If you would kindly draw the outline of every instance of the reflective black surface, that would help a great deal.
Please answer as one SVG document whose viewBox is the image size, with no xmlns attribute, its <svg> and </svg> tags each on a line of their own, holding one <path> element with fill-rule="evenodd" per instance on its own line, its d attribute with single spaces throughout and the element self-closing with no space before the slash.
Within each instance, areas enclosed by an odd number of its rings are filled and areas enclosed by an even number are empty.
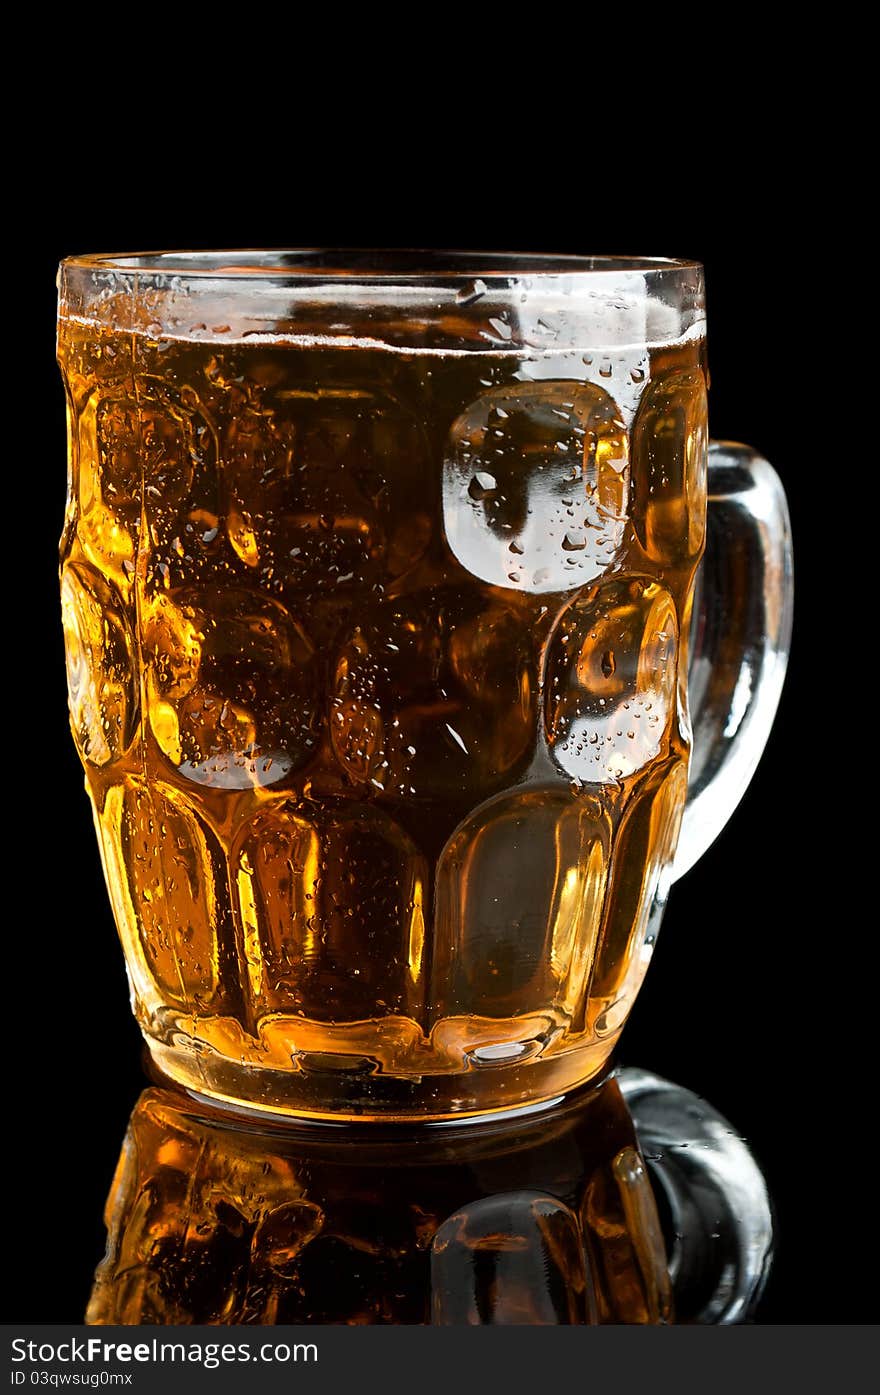
<svg viewBox="0 0 880 1395">
<path fill-rule="evenodd" d="M 96 1274 L 86 1320 L 93 1324 L 233 1324 L 549 1325 L 739 1323 L 751 1317 L 771 1264 L 772 1224 L 766 1187 L 745 1145 L 723 1118 L 692 1094 L 645 1072 L 626 1069 L 562 1102 L 480 1122 L 420 1126 L 269 1125 L 211 1108 L 177 1091 L 153 1088 L 142 1093 L 131 1116 L 105 1211 L 108 1247 Z M 658 1192 L 667 1223 L 664 1234 L 654 1194 Z"/>
</svg>

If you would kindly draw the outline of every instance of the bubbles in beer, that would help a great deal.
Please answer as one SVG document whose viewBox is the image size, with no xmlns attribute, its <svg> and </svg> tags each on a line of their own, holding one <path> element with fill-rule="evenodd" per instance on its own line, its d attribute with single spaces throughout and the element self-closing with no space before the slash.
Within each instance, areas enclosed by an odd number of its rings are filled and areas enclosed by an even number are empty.
<svg viewBox="0 0 880 1395">
<path fill-rule="evenodd" d="M 160 591 L 142 611 L 143 654 L 151 730 L 164 756 L 190 782 L 232 790 L 275 784 L 309 758 L 316 744 L 319 719 L 315 647 L 303 623 L 294 619 L 281 603 L 248 589 L 219 585 L 179 589 L 172 596 Z"/>
<path fill-rule="evenodd" d="M 380 797 L 409 800 L 474 798 L 500 784 L 526 763 L 536 735 L 537 673 L 533 643 L 516 605 L 463 585 L 418 589 L 374 605 L 364 620 L 342 636 L 333 660 L 328 721 L 331 746 L 349 781 L 356 787 L 373 785 Z"/>
</svg>

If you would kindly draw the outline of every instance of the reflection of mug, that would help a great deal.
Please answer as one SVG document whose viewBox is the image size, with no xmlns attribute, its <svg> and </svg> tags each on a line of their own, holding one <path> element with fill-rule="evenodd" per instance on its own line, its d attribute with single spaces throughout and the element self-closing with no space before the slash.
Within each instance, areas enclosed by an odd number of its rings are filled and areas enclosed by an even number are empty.
<svg viewBox="0 0 880 1395">
<path fill-rule="evenodd" d="M 241 1120 L 167 1090 L 145 1090 L 133 1112 L 106 1209 L 107 1250 L 96 1274 L 87 1320 L 93 1324 L 418 1324 L 451 1325 L 742 1322 L 761 1291 L 769 1264 L 772 1230 L 766 1188 L 745 1146 L 722 1117 L 688 1091 L 639 1071 L 623 1070 L 619 1076 L 523 1119 L 488 1117 L 467 1128 L 348 1127 L 341 1131 Z M 656 1189 L 667 1217 L 668 1253 L 655 1201 Z"/>
<path fill-rule="evenodd" d="M 691 669 L 697 742 L 685 810 L 691 737 L 687 685 L 693 587 L 706 533 L 707 442 L 702 273 L 694 263 L 441 254 L 223 253 L 72 259 L 61 268 L 59 352 L 71 410 L 71 481 L 62 574 L 72 727 L 84 763 L 139 1020 L 159 1068 L 199 1092 L 264 1108 L 319 1116 L 448 1117 L 546 1100 L 597 1074 L 613 1048 L 648 964 L 679 842 L 679 871 L 716 835 L 748 781 L 775 710 L 788 635 L 790 575 L 784 500 L 772 470 L 741 447 L 711 448 L 718 499 L 709 514 L 710 546 Z"/>
</svg>

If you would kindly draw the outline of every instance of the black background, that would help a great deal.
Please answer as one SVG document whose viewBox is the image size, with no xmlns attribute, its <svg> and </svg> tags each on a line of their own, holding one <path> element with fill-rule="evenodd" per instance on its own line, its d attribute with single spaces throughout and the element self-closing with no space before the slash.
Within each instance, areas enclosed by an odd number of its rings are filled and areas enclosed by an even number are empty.
<svg viewBox="0 0 880 1395">
<path fill-rule="evenodd" d="M 863 1131 L 868 1069 L 859 1045 L 865 1017 L 858 1003 L 863 925 L 848 909 L 846 790 L 856 778 L 844 719 L 832 696 L 842 658 L 826 593 L 846 543 L 833 500 L 846 504 L 857 461 L 835 455 L 835 439 L 848 426 L 837 384 L 822 385 L 822 366 L 836 359 L 822 333 L 841 334 L 841 306 L 832 276 L 827 186 L 784 120 L 740 131 L 723 146 L 655 138 L 621 169 L 600 160 L 594 137 L 559 149 L 508 143 L 502 164 L 435 135 L 401 155 L 403 134 L 321 148 L 292 130 L 284 158 L 245 131 L 247 158 L 229 143 L 205 165 L 164 130 L 109 152 L 96 137 L 63 155 L 47 146 L 23 152 L 46 183 L 39 200 L 28 184 L 28 240 L 10 291 L 20 302 L 7 426 L 19 438 L 6 462 L 6 538 L 21 551 L 21 570 L 6 573 L 6 771 L 19 811 L 6 838 L 7 913 L 5 1227 L 11 1292 L 6 1320 L 79 1321 L 103 1243 L 102 1210 L 127 1119 L 142 1082 L 140 1052 L 79 766 L 67 728 L 56 563 L 65 482 L 63 399 L 53 355 L 55 266 L 73 252 L 163 247 L 343 245 L 433 246 L 685 256 L 703 260 L 707 275 L 712 435 L 746 440 L 774 462 L 788 490 L 794 526 L 798 596 L 793 660 L 774 732 L 755 780 L 724 834 L 673 892 L 655 962 L 624 1039 L 620 1057 L 700 1091 L 748 1137 L 767 1175 L 778 1213 L 779 1253 L 760 1319 L 772 1322 L 862 1322 L 871 1318 L 868 1245 L 858 1218 L 873 1185 Z"/>
</svg>

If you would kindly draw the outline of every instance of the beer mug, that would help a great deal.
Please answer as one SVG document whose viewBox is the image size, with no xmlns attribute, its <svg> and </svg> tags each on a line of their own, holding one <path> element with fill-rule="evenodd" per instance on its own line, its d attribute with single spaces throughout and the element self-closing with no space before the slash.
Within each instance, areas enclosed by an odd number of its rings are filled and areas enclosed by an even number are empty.
<svg viewBox="0 0 880 1395">
<path fill-rule="evenodd" d="M 319 1118 L 443 1120 L 532 1106 L 564 1094 L 605 1069 L 651 958 L 669 886 L 714 839 L 738 801 L 761 753 L 779 697 L 790 630 L 791 562 L 785 498 L 772 468 L 742 445 L 707 445 L 703 272 L 686 261 L 443 253 L 294 251 L 72 257 L 60 268 L 59 355 L 69 403 L 70 483 L 61 554 L 71 727 L 83 764 L 137 1017 L 158 1070 L 194 1092 L 238 1106 Z"/>
</svg>

